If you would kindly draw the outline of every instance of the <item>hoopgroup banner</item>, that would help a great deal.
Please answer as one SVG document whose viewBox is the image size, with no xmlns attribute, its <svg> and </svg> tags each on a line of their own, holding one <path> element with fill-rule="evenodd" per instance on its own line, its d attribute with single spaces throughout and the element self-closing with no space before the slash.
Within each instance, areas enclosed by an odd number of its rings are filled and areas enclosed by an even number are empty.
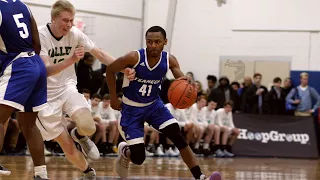
<svg viewBox="0 0 320 180">
<path fill-rule="evenodd" d="M 282 116 L 239 114 L 234 114 L 234 120 L 235 126 L 241 131 L 236 142 L 233 147 L 233 151 L 236 155 L 251 156 L 285 157 L 308 158 L 317 158 L 318 156 L 317 141 L 313 119 L 312 117 L 298 117 Z"/>
</svg>

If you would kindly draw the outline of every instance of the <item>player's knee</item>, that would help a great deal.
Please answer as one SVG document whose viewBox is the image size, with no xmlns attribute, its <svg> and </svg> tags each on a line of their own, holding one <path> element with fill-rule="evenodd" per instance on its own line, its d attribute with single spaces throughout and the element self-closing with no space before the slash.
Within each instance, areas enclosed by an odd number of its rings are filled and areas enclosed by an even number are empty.
<svg viewBox="0 0 320 180">
<path fill-rule="evenodd" d="M 239 129 L 235 128 L 232 129 L 232 133 L 234 136 L 238 136 L 240 133 Z"/>
<path fill-rule="evenodd" d="M 180 127 L 179 127 L 178 123 L 173 123 L 160 130 L 163 134 L 164 135 L 168 137 L 174 144 L 179 150 L 182 149 L 183 149 L 188 146 L 187 142 L 185 140 L 182 135 L 180 131 Z"/>
<path fill-rule="evenodd" d="M 221 131 L 220 126 L 215 125 L 214 130 L 214 131 L 218 133 L 219 132 Z"/>
<path fill-rule="evenodd" d="M 76 122 L 77 126 L 78 129 L 83 133 L 88 136 L 89 136 L 93 135 L 96 131 L 96 126 L 91 114 L 89 110 L 87 111 L 85 111 L 75 112 L 73 116 L 72 117 L 75 122 Z"/>
<path fill-rule="evenodd" d="M 137 165 L 141 165 L 145 160 L 146 156 L 145 153 L 145 147 L 143 143 L 141 143 L 139 144 L 131 145 L 129 146 L 130 150 L 131 153 L 130 158 L 132 162 L 133 163 Z"/>
</svg>

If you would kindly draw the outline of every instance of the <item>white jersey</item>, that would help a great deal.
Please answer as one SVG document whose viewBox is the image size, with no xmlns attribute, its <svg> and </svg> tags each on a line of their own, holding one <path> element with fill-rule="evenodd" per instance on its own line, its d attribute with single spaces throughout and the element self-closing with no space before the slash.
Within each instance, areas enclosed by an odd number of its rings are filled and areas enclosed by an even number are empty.
<svg viewBox="0 0 320 180">
<path fill-rule="evenodd" d="M 111 107 L 110 105 L 106 108 L 103 107 L 103 102 L 100 102 L 98 106 L 99 106 L 99 110 L 101 118 L 101 122 L 107 123 L 111 121 L 115 121 L 117 120 L 116 117 L 115 112 Z"/>
<path fill-rule="evenodd" d="M 219 125 L 220 126 L 226 126 L 230 128 L 235 128 L 235 126 L 233 122 L 233 119 L 232 112 L 226 113 L 224 109 L 225 108 L 221 108 L 216 111 L 217 112 L 215 124 Z"/>
<path fill-rule="evenodd" d="M 184 127 L 186 123 L 190 122 L 189 121 L 186 116 L 185 111 L 186 110 L 182 109 L 174 108 L 172 104 L 170 103 L 168 103 L 165 105 L 170 112 L 177 121 L 179 125 L 179 126 Z"/>
<path fill-rule="evenodd" d="M 206 121 L 210 124 L 214 124 L 216 117 L 217 112 L 213 109 L 214 110 L 209 111 L 208 107 L 206 106 L 207 107 L 203 107 L 201 110 L 203 114 L 205 114 Z"/>
<path fill-rule="evenodd" d="M 50 65 L 58 63 L 73 56 L 76 46 L 83 46 L 86 52 L 90 51 L 94 48 L 95 44 L 82 32 L 78 28 L 74 27 L 71 28 L 67 35 L 59 39 L 54 36 L 50 29 L 49 24 L 38 28 L 39 32 L 40 39 L 41 45 L 41 49 L 40 56 L 50 56 Z M 69 86 L 76 86 L 77 80 L 74 66 L 70 66 L 57 74 L 47 78 L 48 96 L 48 101 L 56 98 L 62 95 L 66 91 Z"/>
</svg>

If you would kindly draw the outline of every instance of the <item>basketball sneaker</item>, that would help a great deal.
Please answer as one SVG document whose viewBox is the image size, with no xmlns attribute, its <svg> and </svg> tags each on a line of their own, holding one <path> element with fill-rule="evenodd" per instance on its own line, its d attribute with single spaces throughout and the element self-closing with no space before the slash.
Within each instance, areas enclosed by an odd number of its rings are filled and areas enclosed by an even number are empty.
<svg viewBox="0 0 320 180">
<path fill-rule="evenodd" d="M 221 174 L 218 172 L 216 171 L 212 173 L 209 178 L 205 178 L 207 177 L 205 175 L 201 175 L 199 180 L 222 180 Z"/>
<path fill-rule="evenodd" d="M 34 177 L 34 180 L 48 180 L 50 179 L 46 179 L 42 178 L 38 175 L 39 176 Z"/>
<path fill-rule="evenodd" d="M 84 176 L 83 180 L 96 180 L 96 173 L 94 169 L 92 168 L 91 167 L 89 172 L 84 174 Z"/>
<path fill-rule="evenodd" d="M 225 157 L 234 157 L 234 154 L 231 153 L 226 150 L 223 151 L 223 152 L 225 155 Z"/>
<path fill-rule="evenodd" d="M 10 171 L 6 168 L 1 165 L 0 166 L 0 174 L 3 175 L 10 175 L 11 173 L 11 171 Z"/>
<path fill-rule="evenodd" d="M 125 153 L 124 149 L 129 147 L 128 146 L 126 142 L 120 142 L 118 146 L 118 156 L 116 164 L 116 171 L 118 175 L 122 178 L 127 178 L 128 176 L 128 171 L 129 167 L 130 159 L 126 157 L 124 153 Z"/>
<path fill-rule="evenodd" d="M 79 140 L 75 134 L 75 132 L 77 128 L 75 128 L 70 132 L 71 136 L 74 141 L 80 144 L 83 154 L 93 160 L 98 160 L 100 156 L 100 155 L 99 151 L 97 147 L 91 139 L 89 139 L 86 135 L 84 138 L 80 139 Z"/>
</svg>

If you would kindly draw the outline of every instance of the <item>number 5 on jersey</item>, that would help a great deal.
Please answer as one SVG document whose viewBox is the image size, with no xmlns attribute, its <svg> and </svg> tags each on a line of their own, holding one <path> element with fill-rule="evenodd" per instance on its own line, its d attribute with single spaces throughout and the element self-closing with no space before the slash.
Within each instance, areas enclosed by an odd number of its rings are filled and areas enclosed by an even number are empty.
<svg viewBox="0 0 320 180">
<path fill-rule="evenodd" d="M 20 30 L 19 32 L 20 36 L 24 39 L 28 38 L 29 37 L 29 33 L 27 25 L 24 22 L 20 22 L 20 19 L 24 18 L 24 17 L 22 13 L 17 14 L 13 15 L 14 20 L 18 28 L 22 28 L 21 32 Z"/>
<path fill-rule="evenodd" d="M 152 89 L 152 85 L 149 85 L 143 84 L 141 88 L 140 87 L 139 92 L 141 92 L 142 96 L 145 96 L 146 92 L 148 97 L 149 96 L 150 96 Z"/>
</svg>

